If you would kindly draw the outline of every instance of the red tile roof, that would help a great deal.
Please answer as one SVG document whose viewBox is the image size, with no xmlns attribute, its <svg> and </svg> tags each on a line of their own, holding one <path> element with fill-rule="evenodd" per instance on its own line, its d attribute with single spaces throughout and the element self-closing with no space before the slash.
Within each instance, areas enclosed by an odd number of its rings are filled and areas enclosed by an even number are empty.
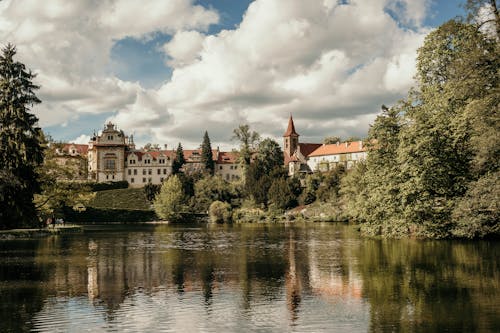
<svg viewBox="0 0 500 333">
<path fill-rule="evenodd" d="M 307 157 L 313 152 L 317 149 L 322 146 L 322 144 L 316 143 L 299 143 L 299 147 L 301 154 L 305 157 Z"/>
<path fill-rule="evenodd" d="M 238 163 L 239 153 L 235 152 L 220 152 L 218 158 L 219 159 L 215 162 L 218 164 L 233 164 Z"/>
<path fill-rule="evenodd" d="M 287 129 L 283 136 L 285 137 L 290 136 L 294 136 L 298 137 L 299 135 L 296 131 L 294 125 L 293 119 L 291 115 L 290 116 Z"/>
<path fill-rule="evenodd" d="M 136 151 L 132 151 L 126 152 L 126 157 L 127 159 L 129 155 L 133 154 L 137 156 L 138 157 L 138 161 L 140 161 L 143 159 L 144 155 L 149 154 L 152 158 L 153 160 L 157 160 L 160 156 L 161 155 L 172 158 L 174 155 L 175 157 L 175 152 L 168 150 L 153 151 L 149 151 L 135 150 Z"/>
<path fill-rule="evenodd" d="M 82 155 L 86 155 L 88 151 L 88 145 L 86 144 L 78 144 L 68 143 L 63 146 L 62 151 L 66 153 L 70 153 L 70 147 L 73 146 L 78 154 Z"/>
<path fill-rule="evenodd" d="M 335 144 L 329 144 L 323 145 L 309 154 L 309 157 L 318 156 L 331 155 L 349 153 L 363 152 L 367 151 L 366 147 L 359 141 L 355 141 L 351 142 L 346 142 Z"/>
<path fill-rule="evenodd" d="M 141 161 L 144 155 L 148 154 L 154 159 L 152 160 L 156 160 L 161 156 L 159 155 L 163 155 L 166 157 L 175 158 L 176 154 L 176 150 L 153 150 L 149 151 L 139 150 L 133 150 L 135 151 L 130 151 L 126 153 L 126 158 L 131 154 L 138 156 L 138 160 Z M 199 162 L 196 158 L 196 153 L 201 159 L 201 148 L 196 150 L 183 150 L 184 156 L 187 162 Z M 213 157 L 214 161 L 217 161 L 217 150 L 212 150 Z"/>
</svg>

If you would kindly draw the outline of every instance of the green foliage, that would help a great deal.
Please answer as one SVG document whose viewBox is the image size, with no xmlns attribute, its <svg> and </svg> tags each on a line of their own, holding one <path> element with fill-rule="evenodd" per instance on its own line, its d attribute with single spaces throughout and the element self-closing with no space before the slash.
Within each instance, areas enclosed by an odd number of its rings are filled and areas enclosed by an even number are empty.
<svg viewBox="0 0 500 333">
<path fill-rule="evenodd" d="M 256 204 L 261 206 L 266 207 L 268 203 L 268 192 L 274 179 L 279 178 L 286 177 L 286 172 L 283 165 L 283 153 L 278 143 L 270 138 L 266 138 L 258 144 L 258 152 L 253 163 L 247 168 L 245 176 L 245 192 L 248 198 L 252 198 Z"/>
<path fill-rule="evenodd" d="M 241 124 L 233 130 L 233 139 L 240 141 L 240 162 L 243 166 L 243 170 L 246 171 L 249 165 L 250 165 L 252 152 L 255 148 L 260 139 L 260 135 L 254 131 L 250 131 L 249 125 L 245 124 Z"/>
<path fill-rule="evenodd" d="M 160 218 L 173 222 L 179 222 L 182 217 L 182 213 L 186 211 L 186 196 L 182 188 L 182 184 L 177 175 L 172 175 L 164 182 L 159 193 L 156 197 L 153 203 L 154 209 L 156 213 Z"/>
<path fill-rule="evenodd" d="M 213 159 L 213 155 L 209 136 L 207 131 L 205 131 L 202 144 L 201 147 L 201 162 L 204 166 L 207 171 L 211 174 L 215 173 L 214 172 L 215 167 L 215 163 Z"/>
<path fill-rule="evenodd" d="M 129 185 L 127 181 L 118 181 L 114 182 L 104 182 L 100 183 L 92 182 L 86 182 L 85 185 L 90 187 L 91 191 L 97 192 L 99 191 L 103 191 L 117 189 L 124 189 L 128 188 Z"/>
<path fill-rule="evenodd" d="M 325 137 L 323 140 L 323 144 L 336 144 L 338 141 L 340 144 L 341 140 L 341 137 L 337 136 L 328 136 L 330 137 Z"/>
<path fill-rule="evenodd" d="M 321 202 L 335 201 L 339 198 L 340 182 L 342 177 L 345 172 L 345 167 L 341 163 L 340 165 L 328 171 L 321 174 L 321 181 L 316 191 L 315 197 Z"/>
<path fill-rule="evenodd" d="M 33 202 L 34 194 L 40 192 L 40 186 L 36 169 L 43 161 L 43 134 L 40 128 L 36 126 L 38 120 L 36 116 L 29 111 L 33 105 L 40 103 L 40 100 L 36 97 L 35 92 L 39 87 L 33 84 L 34 74 L 26 68 L 24 64 L 14 60 L 16 50 L 14 46 L 10 44 L 3 48 L 0 57 L 0 170 L 2 170 L 0 200 L 0 229 L 12 228 L 22 226 L 33 226 L 38 224 L 37 213 Z"/>
<path fill-rule="evenodd" d="M 34 201 L 39 214 L 43 219 L 54 214 L 61 215 L 63 207 L 68 206 L 68 207 L 81 206 L 86 206 L 93 196 L 90 186 L 85 182 L 81 182 L 69 181 L 75 177 L 75 173 L 79 169 L 75 169 L 75 165 L 58 163 L 58 157 L 56 153 L 57 144 L 50 143 L 50 145 L 44 152 L 44 162 L 37 169 L 41 190 L 40 194 L 35 194 Z M 77 168 L 81 166 L 76 165 Z"/>
<path fill-rule="evenodd" d="M 453 219 L 454 225 L 451 232 L 455 237 L 470 238 L 483 238 L 487 236 L 500 236 L 500 209 L 499 205 L 500 191 L 500 171 L 486 175 L 470 185 L 466 195 L 458 201 L 453 212 Z"/>
<path fill-rule="evenodd" d="M 289 183 L 286 178 L 281 177 L 279 178 L 275 178 L 272 182 L 268 192 L 268 196 L 269 204 L 275 208 L 281 211 L 294 207 L 297 203 L 296 197 L 293 194 Z"/>
<path fill-rule="evenodd" d="M 500 101 L 498 69 L 500 65 L 498 54 L 498 41 L 478 31 L 477 27 L 451 20 L 429 34 L 418 54 L 417 72 L 418 88 L 410 92 L 409 97 L 391 109 L 385 108 L 370 130 L 368 139 L 369 153 L 366 163 L 347 175 L 342 182 L 342 193 L 348 214 L 362 223 L 361 230 L 364 234 L 400 237 L 409 235 L 428 238 L 463 237 L 483 237 L 498 233 L 498 195 L 499 127 L 498 106 Z"/>
<path fill-rule="evenodd" d="M 186 162 L 185 159 L 184 155 L 183 148 L 180 141 L 176 150 L 176 155 L 173 162 L 172 167 L 172 172 L 174 175 L 179 173 L 181 171 L 180 170 L 185 163 Z"/>
<path fill-rule="evenodd" d="M 279 168 L 283 168 L 284 162 L 283 152 L 279 144 L 275 141 L 269 138 L 267 138 L 259 143 L 258 148 L 258 152 L 256 158 L 257 161 L 259 161 L 264 173 L 268 174 L 272 171 Z"/>
<path fill-rule="evenodd" d="M 161 187 L 161 185 L 151 184 L 153 183 L 149 183 L 144 186 L 143 190 L 146 197 L 149 202 L 152 202 L 156 196 L 160 191 Z"/>
<path fill-rule="evenodd" d="M 220 201 L 215 201 L 210 204 L 209 209 L 209 216 L 212 223 L 228 223 L 232 221 L 232 211 L 231 206 L 229 203 Z"/>
<path fill-rule="evenodd" d="M 154 211 L 150 210 L 115 208 L 93 207 L 87 207 L 85 211 L 76 211 L 70 207 L 64 207 L 63 213 L 65 217 L 65 220 L 74 223 L 104 223 L 109 222 L 132 223 L 154 221 L 158 219 Z"/>
<path fill-rule="evenodd" d="M 107 190 L 96 192 L 95 195 L 88 204 L 89 207 L 108 209 L 115 209 L 150 210 L 150 204 L 145 194 L 144 189 L 140 188 L 128 188 L 126 189 L 121 189 Z"/>
<path fill-rule="evenodd" d="M 231 203 L 232 199 L 236 197 L 236 192 L 231 183 L 225 181 L 219 176 L 207 176 L 197 181 L 194 185 L 194 212 L 207 212 L 212 202 L 219 201 Z"/>
</svg>

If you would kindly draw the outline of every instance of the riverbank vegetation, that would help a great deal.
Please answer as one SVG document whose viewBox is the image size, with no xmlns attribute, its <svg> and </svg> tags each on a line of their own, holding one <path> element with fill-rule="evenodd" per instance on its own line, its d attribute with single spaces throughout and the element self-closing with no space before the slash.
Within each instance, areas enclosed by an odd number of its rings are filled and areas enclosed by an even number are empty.
<svg viewBox="0 0 500 333">
<path fill-rule="evenodd" d="M 382 113 L 370 128 L 368 140 L 370 147 L 366 163 L 357 166 L 343 181 L 342 192 L 346 202 L 346 213 L 360 223 L 363 234 L 396 237 L 410 236 L 428 238 L 445 238 L 454 237 L 477 238 L 500 235 L 499 210 L 498 199 L 500 195 L 499 174 L 500 118 L 498 112 L 500 98 L 498 70 L 500 66 L 498 41 L 500 24 L 494 0 L 489 8 L 493 10 L 492 29 L 481 30 L 482 23 L 471 24 L 453 20 L 444 24 L 427 36 L 423 45 L 418 52 L 416 77 L 418 84 L 405 99 L 391 108 L 383 107 Z"/>
</svg>

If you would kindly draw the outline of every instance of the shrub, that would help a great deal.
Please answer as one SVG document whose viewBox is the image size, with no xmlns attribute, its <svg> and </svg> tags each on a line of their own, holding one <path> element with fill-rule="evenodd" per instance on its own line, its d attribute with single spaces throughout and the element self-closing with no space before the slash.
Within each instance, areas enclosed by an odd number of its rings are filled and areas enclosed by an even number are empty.
<svg viewBox="0 0 500 333">
<path fill-rule="evenodd" d="M 230 204 L 226 202 L 218 201 L 213 201 L 209 208 L 209 214 L 211 222 L 216 223 L 227 223 L 231 222 L 232 213 Z"/>
</svg>

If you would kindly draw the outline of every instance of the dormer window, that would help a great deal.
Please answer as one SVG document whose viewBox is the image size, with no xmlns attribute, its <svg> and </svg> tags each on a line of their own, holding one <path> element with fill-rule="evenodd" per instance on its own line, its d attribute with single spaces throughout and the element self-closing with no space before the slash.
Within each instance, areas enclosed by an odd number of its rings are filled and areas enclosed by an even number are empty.
<svg viewBox="0 0 500 333">
<path fill-rule="evenodd" d="M 165 162 L 165 159 L 159 159 L 159 163 L 162 164 L 166 163 Z"/>
<path fill-rule="evenodd" d="M 135 159 L 131 159 L 129 162 L 129 164 L 135 164 L 136 162 L 136 160 Z"/>
<path fill-rule="evenodd" d="M 108 135 L 107 138 L 108 140 L 112 141 L 113 139 L 113 135 Z"/>
</svg>

